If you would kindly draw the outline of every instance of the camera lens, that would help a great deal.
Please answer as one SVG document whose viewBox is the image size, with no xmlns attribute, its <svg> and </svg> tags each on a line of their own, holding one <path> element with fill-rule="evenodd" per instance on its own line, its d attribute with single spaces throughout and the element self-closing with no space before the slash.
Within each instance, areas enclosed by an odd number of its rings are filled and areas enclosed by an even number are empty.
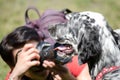
<svg viewBox="0 0 120 80">
<path fill-rule="evenodd" d="M 55 55 L 54 54 L 54 48 L 53 50 L 54 47 L 50 44 L 46 42 L 40 42 L 39 44 L 38 42 L 37 49 L 41 52 L 39 53 L 40 57 L 40 61 L 46 60 L 50 59 L 48 60 L 54 59 Z"/>
</svg>

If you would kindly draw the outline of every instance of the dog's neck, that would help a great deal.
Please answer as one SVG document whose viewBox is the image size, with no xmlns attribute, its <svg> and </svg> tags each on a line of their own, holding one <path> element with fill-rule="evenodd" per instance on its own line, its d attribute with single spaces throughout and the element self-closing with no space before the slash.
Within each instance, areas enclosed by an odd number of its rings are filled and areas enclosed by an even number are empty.
<svg viewBox="0 0 120 80">
<path fill-rule="evenodd" d="M 117 43 L 112 34 L 107 30 L 105 30 L 106 33 L 101 35 L 100 40 L 101 45 L 102 47 L 102 51 L 100 59 L 95 65 L 94 68 L 93 67 L 90 73 L 94 76 L 98 76 L 97 75 L 102 69 L 106 67 L 107 68 L 111 67 L 112 66 L 120 66 L 120 55 L 117 54 L 120 54 L 120 51 Z"/>
</svg>

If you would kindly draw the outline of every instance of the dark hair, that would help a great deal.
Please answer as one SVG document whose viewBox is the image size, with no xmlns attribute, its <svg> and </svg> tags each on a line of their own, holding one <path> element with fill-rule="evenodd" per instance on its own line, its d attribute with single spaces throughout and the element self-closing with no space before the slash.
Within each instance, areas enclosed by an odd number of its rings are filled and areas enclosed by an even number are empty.
<svg viewBox="0 0 120 80">
<path fill-rule="evenodd" d="M 40 41 L 41 38 L 39 36 L 37 32 L 33 29 L 26 26 L 21 26 L 17 28 L 12 32 L 10 33 L 4 38 L 3 39 L 0 44 L 0 53 L 2 58 L 10 67 L 14 67 L 15 65 L 12 53 L 13 50 L 24 46 L 26 42 L 33 40 L 36 41 Z"/>
</svg>

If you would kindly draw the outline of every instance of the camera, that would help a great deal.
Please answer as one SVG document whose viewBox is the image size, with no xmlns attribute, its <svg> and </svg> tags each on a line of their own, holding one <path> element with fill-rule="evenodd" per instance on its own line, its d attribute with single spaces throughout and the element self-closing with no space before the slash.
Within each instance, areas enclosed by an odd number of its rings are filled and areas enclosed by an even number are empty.
<svg viewBox="0 0 120 80">
<path fill-rule="evenodd" d="M 40 63 L 42 63 L 38 66 L 34 66 L 30 68 L 32 71 L 39 71 L 37 70 L 43 71 L 45 69 L 42 65 L 42 64 L 44 60 L 48 60 L 53 61 L 57 64 L 63 65 L 69 62 L 70 60 L 71 62 L 72 56 L 68 56 L 64 55 L 64 56 L 59 53 L 60 52 L 54 49 L 59 46 L 58 45 L 57 43 L 53 45 L 49 44 L 51 43 L 45 42 L 40 42 L 36 45 L 38 46 L 36 47 L 39 51 L 40 59 Z"/>
</svg>

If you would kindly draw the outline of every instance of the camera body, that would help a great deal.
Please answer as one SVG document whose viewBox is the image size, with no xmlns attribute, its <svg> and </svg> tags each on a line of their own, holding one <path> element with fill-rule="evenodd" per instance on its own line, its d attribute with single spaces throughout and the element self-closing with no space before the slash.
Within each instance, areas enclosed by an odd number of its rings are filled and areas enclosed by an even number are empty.
<svg viewBox="0 0 120 80">
<path fill-rule="evenodd" d="M 39 50 L 40 60 L 41 64 L 38 66 L 34 66 L 30 68 L 30 70 L 35 71 L 39 70 L 42 71 L 46 69 L 42 66 L 42 64 L 44 60 L 48 60 L 53 61 L 57 64 L 63 65 L 69 62 L 70 60 L 71 62 L 72 56 L 59 56 L 61 55 L 57 53 L 59 53 L 56 49 L 55 51 L 56 44 L 52 45 L 50 43 L 46 42 L 39 42 L 36 48 Z"/>
</svg>

